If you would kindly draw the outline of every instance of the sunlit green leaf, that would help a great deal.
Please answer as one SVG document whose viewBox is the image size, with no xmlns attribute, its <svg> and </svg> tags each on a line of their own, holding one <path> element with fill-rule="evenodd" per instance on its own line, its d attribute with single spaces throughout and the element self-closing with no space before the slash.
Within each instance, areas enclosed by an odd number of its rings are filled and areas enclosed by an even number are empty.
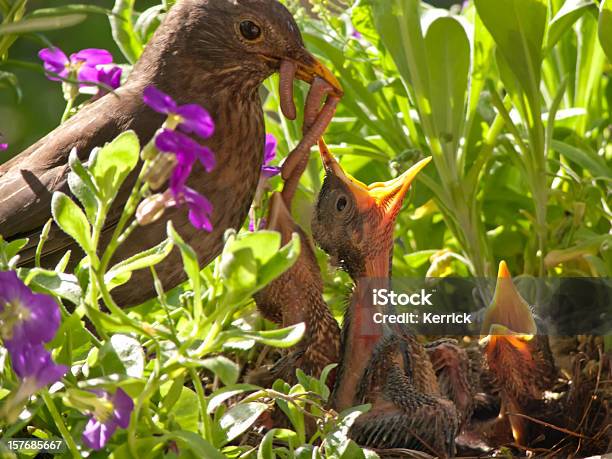
<svg viewBox="0 0 612 459">
<path fill-rule="evenodd" d="M 86 253 L 91 253 L 95 250 L 91 236 L 91 229 L 88 221 L 82 210 L 66 195 L 60 192 L 54 192 L 52 199 L 52 214 L 55 222 L 63 231 L 69 235 L 84 249 Z"/>
<path fill-rule="evenodd" d="M 89 169 L 97 184 L 102 196 L 109 202 L 113 199 L 119 190 L 120 186 L 137 164 L 139 158 L 140 148 L 139 140 L 136 134 L 132 131 L 126 131 L 121 134 L 111 142 L 100 149 L 94 157 Z"/>
<path fill-rule="evenodd" d="M 143 49 L 143 45 L 135 31 L 132 19 L 134 12 L 134 6 L 135 0 L 116 0 L 112 11 L 113 15 L 109 15 L 109 19 L 114 40 L 117 44 L 128 61 L 133 64 L 137 61 L 141 54 Z"/>
</svg>

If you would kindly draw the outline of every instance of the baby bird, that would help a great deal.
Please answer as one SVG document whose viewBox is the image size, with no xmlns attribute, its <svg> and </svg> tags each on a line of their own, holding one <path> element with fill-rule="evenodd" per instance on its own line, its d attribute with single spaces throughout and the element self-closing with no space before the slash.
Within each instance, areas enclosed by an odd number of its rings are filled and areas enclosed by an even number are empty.
<svg viewBox="0 0 612 459">
<path fill-rule="evenodd" d="M 373 313 L 382 312 L 370 306 L 371 288 L 387 288 L 390 274 L 394 224 L 412 180 L 431 158 L 426 158 L 395 179 L 382 183 L 364 184 L 347 175 L 330 153 L 324 143 L 320 140 L 319 147 L 326 174 L 315 211 L 312 225 L 314 240 L 330 255 L 333 262 L 347 271 L 356 283 L 344 320 L 341 344 L 342 354 L 332 398 L 332 406 L 339 411 L 360 404 L 371 403 L 371 410 L 356 419 L 348 434 L 361 445 L 379 448 L 410 448 L 423 450 L 439 456 L 452 455 L 454 451 L 454 439 L 458 430 L 458 415 L 453 403 L 441 396 L 433 368 L 425 349 L 407 329 L 397 329 L 391 334 L 373 320 Z"/>
<path fill-rule="evenodd" d="M 295 232 L 299 235 L 301 243 L 301 251 L 298 259 L 292 267 L 255 295 L 255 299 L 258 309 L 265 318 L 286 327 L 304 321 L 306 328 L 304 336 L 291 353 L 285 356 L 270 369 L 257 370 L 249 375 L 249 380 L 265 387 L 271 386 L 275 379 L 280 378 L 292 384 L 297 383 L 295 371 L 299 368 L 309 375 L 319 377 L 326 366 L 339 361 L 340 343 L 340 329 L 323 298 L 323 285 L 319 268 L 311 241 L 302 229 L 294 221 L 280 193 L 275 193 L 271 196 L 266 229 L 280 232 L 283 245 L 288 243 Z"/>
<path fill-rule="evenodd" d="M 551 388 L 556 379 L 557 374 L 547 336 L 539 330 L 529 305 L 521 296 L 514 285 L 506 264 L 503 260 L 499 266 L 497 283 L 493 300 L 486 311 L 480 333 L 487 336 L 481 339 L 481 344 L 484 348 L 485 365 L 493 377 L 495 385 L 499 390 L 501 400 L 500 417 L 508 419 L 514 440 L 520 445 L 527 445 L 530 439 L 529 422 L 524 418 L 513 414 L 533 414 L 535 406 L 540 404 L 544 391 Z"/>
</svg>

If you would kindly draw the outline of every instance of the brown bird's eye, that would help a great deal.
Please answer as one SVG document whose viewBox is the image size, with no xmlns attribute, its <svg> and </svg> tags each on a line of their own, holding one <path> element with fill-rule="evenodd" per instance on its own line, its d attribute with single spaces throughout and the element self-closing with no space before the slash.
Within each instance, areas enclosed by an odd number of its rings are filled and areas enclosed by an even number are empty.
<svg viewBox="0 0 612 459">
<path fill-rule="evenodd" d="M 242 36 L 246 39 L 251 41 L 258 39 L 261 35 L 261 29 L 258 25 L 253 22 L 249 20 L 246 20 L 241 22 L 239 26 Z"/>
<path fill-rule="evenodd" d="M 347 201 L 346 197 L 342 196 L 340 197 L 339 197 L 336 203 L 336 209 L 340 212 L 345 209 L 346 205 L 347 205 Z"/>
</svg>

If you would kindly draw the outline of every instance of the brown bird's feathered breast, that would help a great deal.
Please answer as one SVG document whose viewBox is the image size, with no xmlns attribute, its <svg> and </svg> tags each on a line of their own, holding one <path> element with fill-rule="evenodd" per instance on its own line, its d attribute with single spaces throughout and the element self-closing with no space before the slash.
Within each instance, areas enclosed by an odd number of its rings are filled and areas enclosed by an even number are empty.
<svg viewBox="0 0 612 459">
<path fill-rule="evenodd" d="M 167 93 L 180 104 L 197 102 L 211 113 L 216 127 L 214 135 L 203 143 L 215 152 L 217 167 L 207 174 L 199 164 L 195 166 L 188 185 L 209 198 L 215 208 L 211 219 L 214 229 L 210 234 L 191 228 L 184 208 L 167 212 L 162 219 L 148 226 L 136 229 L 120 248 L 113 262 L 129 257 L 162 241 L 166 234 L 166 223 L 170 218 L 179 232 L 198 254 L 201 263 L 208 263 L 221 251 L 224 230 L 240 227 L 245 219 L 258 182 L 264 147 L 264 122 L 258 87 L 288 59 L 298 67 L 297 77 L 311 81 L 316 75 L 326 79 L 330 74 L 305 50 L 298 28 L 289 12 L 275 0 L 182 0 L 171 9 L 147 46 L 126 83 L 113 94 L 109 94 L 88 106 L 31 147 L 0 167 L 0 233 L 6 240 L 29 236 L 30 242 L 22 254 L 22 263 L 31 262 L 41 229 L 50 216 L 51 197 L 54 191 L 69 193 L 67 182 L 69 153 L 75 147 L 80 158 L 85 161 L 93 147 L 102 146 L 126 129 L 135 130 L 142 144 L 148 142 L 163 122 L 164 116 L 156 113 L 142 102 L 142 92 L 150 84 Z M 139 303 L 154 295 L 153 284 L 148 271 L 135 272 L 129 283 L 113 291 L 116 301 L 123 305 Z M 53 228 L 43 253 L 42 264 L 51 267 L 69 250 L 73 251 L 72 263 L 78 261 L 79 248 L 57 228 Z M 165 288 L 172 288 L 184 279 L 178 254 L 176 249 L 157 269 Z M 133 173 L 122 189 L 109 216 L 101 238 L 101 248 L 107 243 L 135 178 Z M 240 25 L 244 21 L 255 22 L 261 33 L 254 41 L 242 36 Z"/>
</svg>

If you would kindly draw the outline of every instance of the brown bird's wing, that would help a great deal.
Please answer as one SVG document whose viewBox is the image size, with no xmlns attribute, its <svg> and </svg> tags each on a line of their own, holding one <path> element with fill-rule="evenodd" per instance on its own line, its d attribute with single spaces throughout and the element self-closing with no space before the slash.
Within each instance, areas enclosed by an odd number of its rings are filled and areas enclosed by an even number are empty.
<svg viewBox="0 0 612 459">
<path fill-rule="evenodd" d="M 134 97 L 130 88 L 123 88 L 115 94 L 110 94 L 83 109 L 79 113 L 23 152 L 6 163 L 0 166 L 0 235 L 9 240 L 21 237 L 29 237 L 30 241 L 22 252 L 22 263 L 26 263 L 33 258 L 35 248 L 42 228 L 51 215 L 51 199 L 55 190 L 70 194 L 67 180 L 69 171 L 68 158 L 71 151 L 75 147 L 80 160 L 86 160 L 93 148 L 102 146 L 126 129 L 136 129 L 142 141 L 148 140 L 155 131 L 155 122 L 161 123 L 157 117 L 149 117 L 137 116 L 145 109 L 140 102 L 140 97 Z M 64 252 L 71 246 L 73 241 L 58 229 L 54 228 L 50 233 L 48 241 L 45 245 L 43 256 Z M 106 229 L 117 219 L 111 211 Z M 144 125 L 141 120 L 149 118 L 150 125 Z"/>
</svg>

